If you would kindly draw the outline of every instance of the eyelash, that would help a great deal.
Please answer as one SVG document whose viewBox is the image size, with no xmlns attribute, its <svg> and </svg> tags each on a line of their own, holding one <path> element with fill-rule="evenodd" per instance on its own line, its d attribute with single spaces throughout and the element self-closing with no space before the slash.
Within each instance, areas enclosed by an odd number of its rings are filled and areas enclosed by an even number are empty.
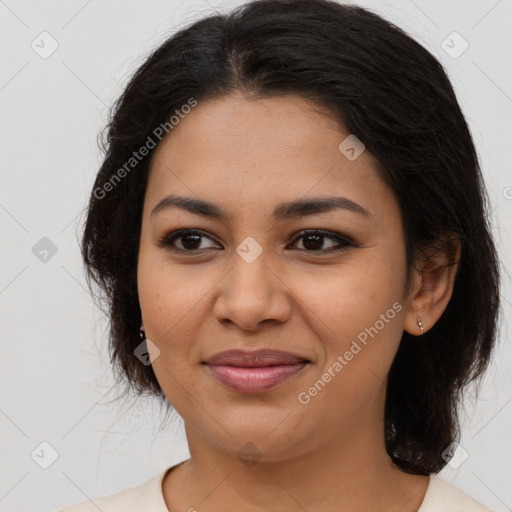
<svg viewBox="0 0 512 512">
<path fill-rule="evenodd" d="M 329 231 L 316 229 L 305 230 L 298 233 L 291 243 L 292 244 L 307 236 L 315 235 L 337 241 L 342 247 L 317 250 L 297 249 L 300 251 L 308 253 L 326 253 L 337 252 L 345 250 L 349 247 L 357 247 L 356 243 L 347 237 Z M 194 255 L 204 251 L 204 249 L 200 249 L 188 250 L 175 247 L 173 243 L 176 239 L 185 238 L 188 236 L 195 235 L 213 240 L 210 236 L 199 230 L 193 229 L 185 229 L 173 232 L 158 240 L 158 246 L 174 252 L 183 253 L 187 253 Z"/>
</svg>

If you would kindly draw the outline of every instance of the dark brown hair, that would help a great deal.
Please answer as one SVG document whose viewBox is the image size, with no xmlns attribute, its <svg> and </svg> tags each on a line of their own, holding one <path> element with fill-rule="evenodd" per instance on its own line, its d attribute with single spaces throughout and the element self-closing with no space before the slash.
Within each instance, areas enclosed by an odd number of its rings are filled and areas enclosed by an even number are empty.
<svg viewBox="0 0 512 512">
<path fill-rule="evenodd" d="M 139 343 L 140 308 L 137 291 L 137 264 L 143 203 L 153 150 L 112 185 L 112 178 L 153 133 L 191 98 L 199 101 L 240 91 L 253 98 L 295 94 L 325 106 L 379 160 L 379 172 L 392 189 L 402 211 L 408 269 L 412 269 L 421 256 L 450 232 L 461 240 L 462 250 L 452 297 L 440 320 L 420 338 L 404 333 L 389 375 L 385 412 L 385 432 L 387 453 L 403 471 L 425 475 L 442 469 L 449 458 L 444 451 L 459 435 L 457 408 L 466 385 L 480 377 L 490 361 L 495 342 L 499 309 L 499 267 L 488 219 L 488 202 L 472 137 L 444 69 L 430 53 L 398 27 L 366 9 L 325 0 L 258 0 L 237 8 L 228 15 L 210 15 L 173 34 L 138 68 L 114 106 L 104 140 L 104 158 L 90 197 L 81 248 L 90 289 L 92 279 L 104 293 L 110 321 L 109 346 L 118 378 L 139 395 L 146 393 L 166 400 L 150 365 L 144 365 L 133 353 Z"/>
</svg>

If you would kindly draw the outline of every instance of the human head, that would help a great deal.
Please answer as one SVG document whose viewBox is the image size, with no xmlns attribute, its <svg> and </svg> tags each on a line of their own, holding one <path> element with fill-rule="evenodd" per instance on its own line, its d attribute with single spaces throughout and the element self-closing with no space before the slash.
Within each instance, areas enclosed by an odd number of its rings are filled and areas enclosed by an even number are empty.
<svg viewBox="0 0 512 512">
<path fill-rule="evenodd" d="M 456 404 L 465 385 L 480 375 L 487 365 L 493 348 L 498 302 L 498 264 L 486 216 L 486 197 L 472 138 L 447 76 L 435 58 L 400 29 L 365 9 L 322 0 L 272 0 L 251 2 L 227 15 L 214 15 L 197 22 L 170 37 L 139 68 L 117 102 L 107 132 L 105 158 L 95 182 L 82 243 L 83 255 L 89 274 L 107 294 L 111 322 L 110 341 L 114 361 L 127 382 L 138 392 L 148 391 L 166 399 L 151 367 L 143 365 L 133 354 L 139 343 L 140 307 L 136 280 L 143 206 L 152 158 L 160 142 L 113 185 L 112 178 L 118 171 L 174 113 L 193 98 L 198 104 L 240 92 L 250 98 L 276 98 L 294 94 L 324 107 L 347 131 L 357 136 L 376 159 L 380 176 L 393 192 L 401 211 L 408 278 L 434 247 L 445 247 L 448 252 L 454 236 L 461 241 L 461 252 L 452 297 L 440 319 L 419 338 L 405 331 L 388 377 L 386 408 L 386 444 L 391 459 L 404 470 L 426 474 L 444 467 L 443 449 L 455 439 L 457 427 Z"/>
</svg>

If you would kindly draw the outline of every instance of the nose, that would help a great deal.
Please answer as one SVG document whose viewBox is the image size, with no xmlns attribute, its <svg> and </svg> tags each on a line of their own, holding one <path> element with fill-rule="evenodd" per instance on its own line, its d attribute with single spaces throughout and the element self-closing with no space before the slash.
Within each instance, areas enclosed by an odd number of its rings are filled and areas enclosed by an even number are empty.
<svg viewBox="0 0 512 512">
<path fill-rule="evenodd" d="M 242 256 L 237 251 L 233 255 L 233 262 L 231 270 L 219 284 L 220 288 L 214 308 L 214 313 L 218 321 L 225 324 L 229 324 L 245 331 L 258 331 L 263 323 L 284 323 L 290 316 L 292 308 L 290 286 L 278 275 L 278 271 L 273 269 L 270 260 L 264 251 L 253 261 Z"/>
</svg>

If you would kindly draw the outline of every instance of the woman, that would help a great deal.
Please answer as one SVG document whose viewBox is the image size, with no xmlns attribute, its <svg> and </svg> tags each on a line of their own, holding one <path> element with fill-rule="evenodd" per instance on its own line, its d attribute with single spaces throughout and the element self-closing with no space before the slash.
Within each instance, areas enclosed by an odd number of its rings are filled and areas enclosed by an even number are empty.
<svg viewBox="0 0 512 512">
<path fill-rule="evenodd" d="M 487 217 L 486 195 L 472 139 L 447 76 L 435 58 L 400 29 L 367 10 L 324 0 L 269 0 L 250 2 L 225 16 L 217 15 L 200 20 L 169 38 L 139 68 L 116 104 L 108 130 L 105 158 L 92 191 L 82 245 L 86 270 L 110 300 L 111 348 L 119 377 L 141 396 L 154 395 L 183 417 L 191 457 L 140 485 L 107 497 L 66 508 L 64 512 L 101 511 L 337 511 L 468 512 L 488 509 L 436 475 L 453 456 L 459 435 L 457 406 L 467 385 L 482 376 L 493 352 L 499 308 L 498 263 Z"/>
</svg>

